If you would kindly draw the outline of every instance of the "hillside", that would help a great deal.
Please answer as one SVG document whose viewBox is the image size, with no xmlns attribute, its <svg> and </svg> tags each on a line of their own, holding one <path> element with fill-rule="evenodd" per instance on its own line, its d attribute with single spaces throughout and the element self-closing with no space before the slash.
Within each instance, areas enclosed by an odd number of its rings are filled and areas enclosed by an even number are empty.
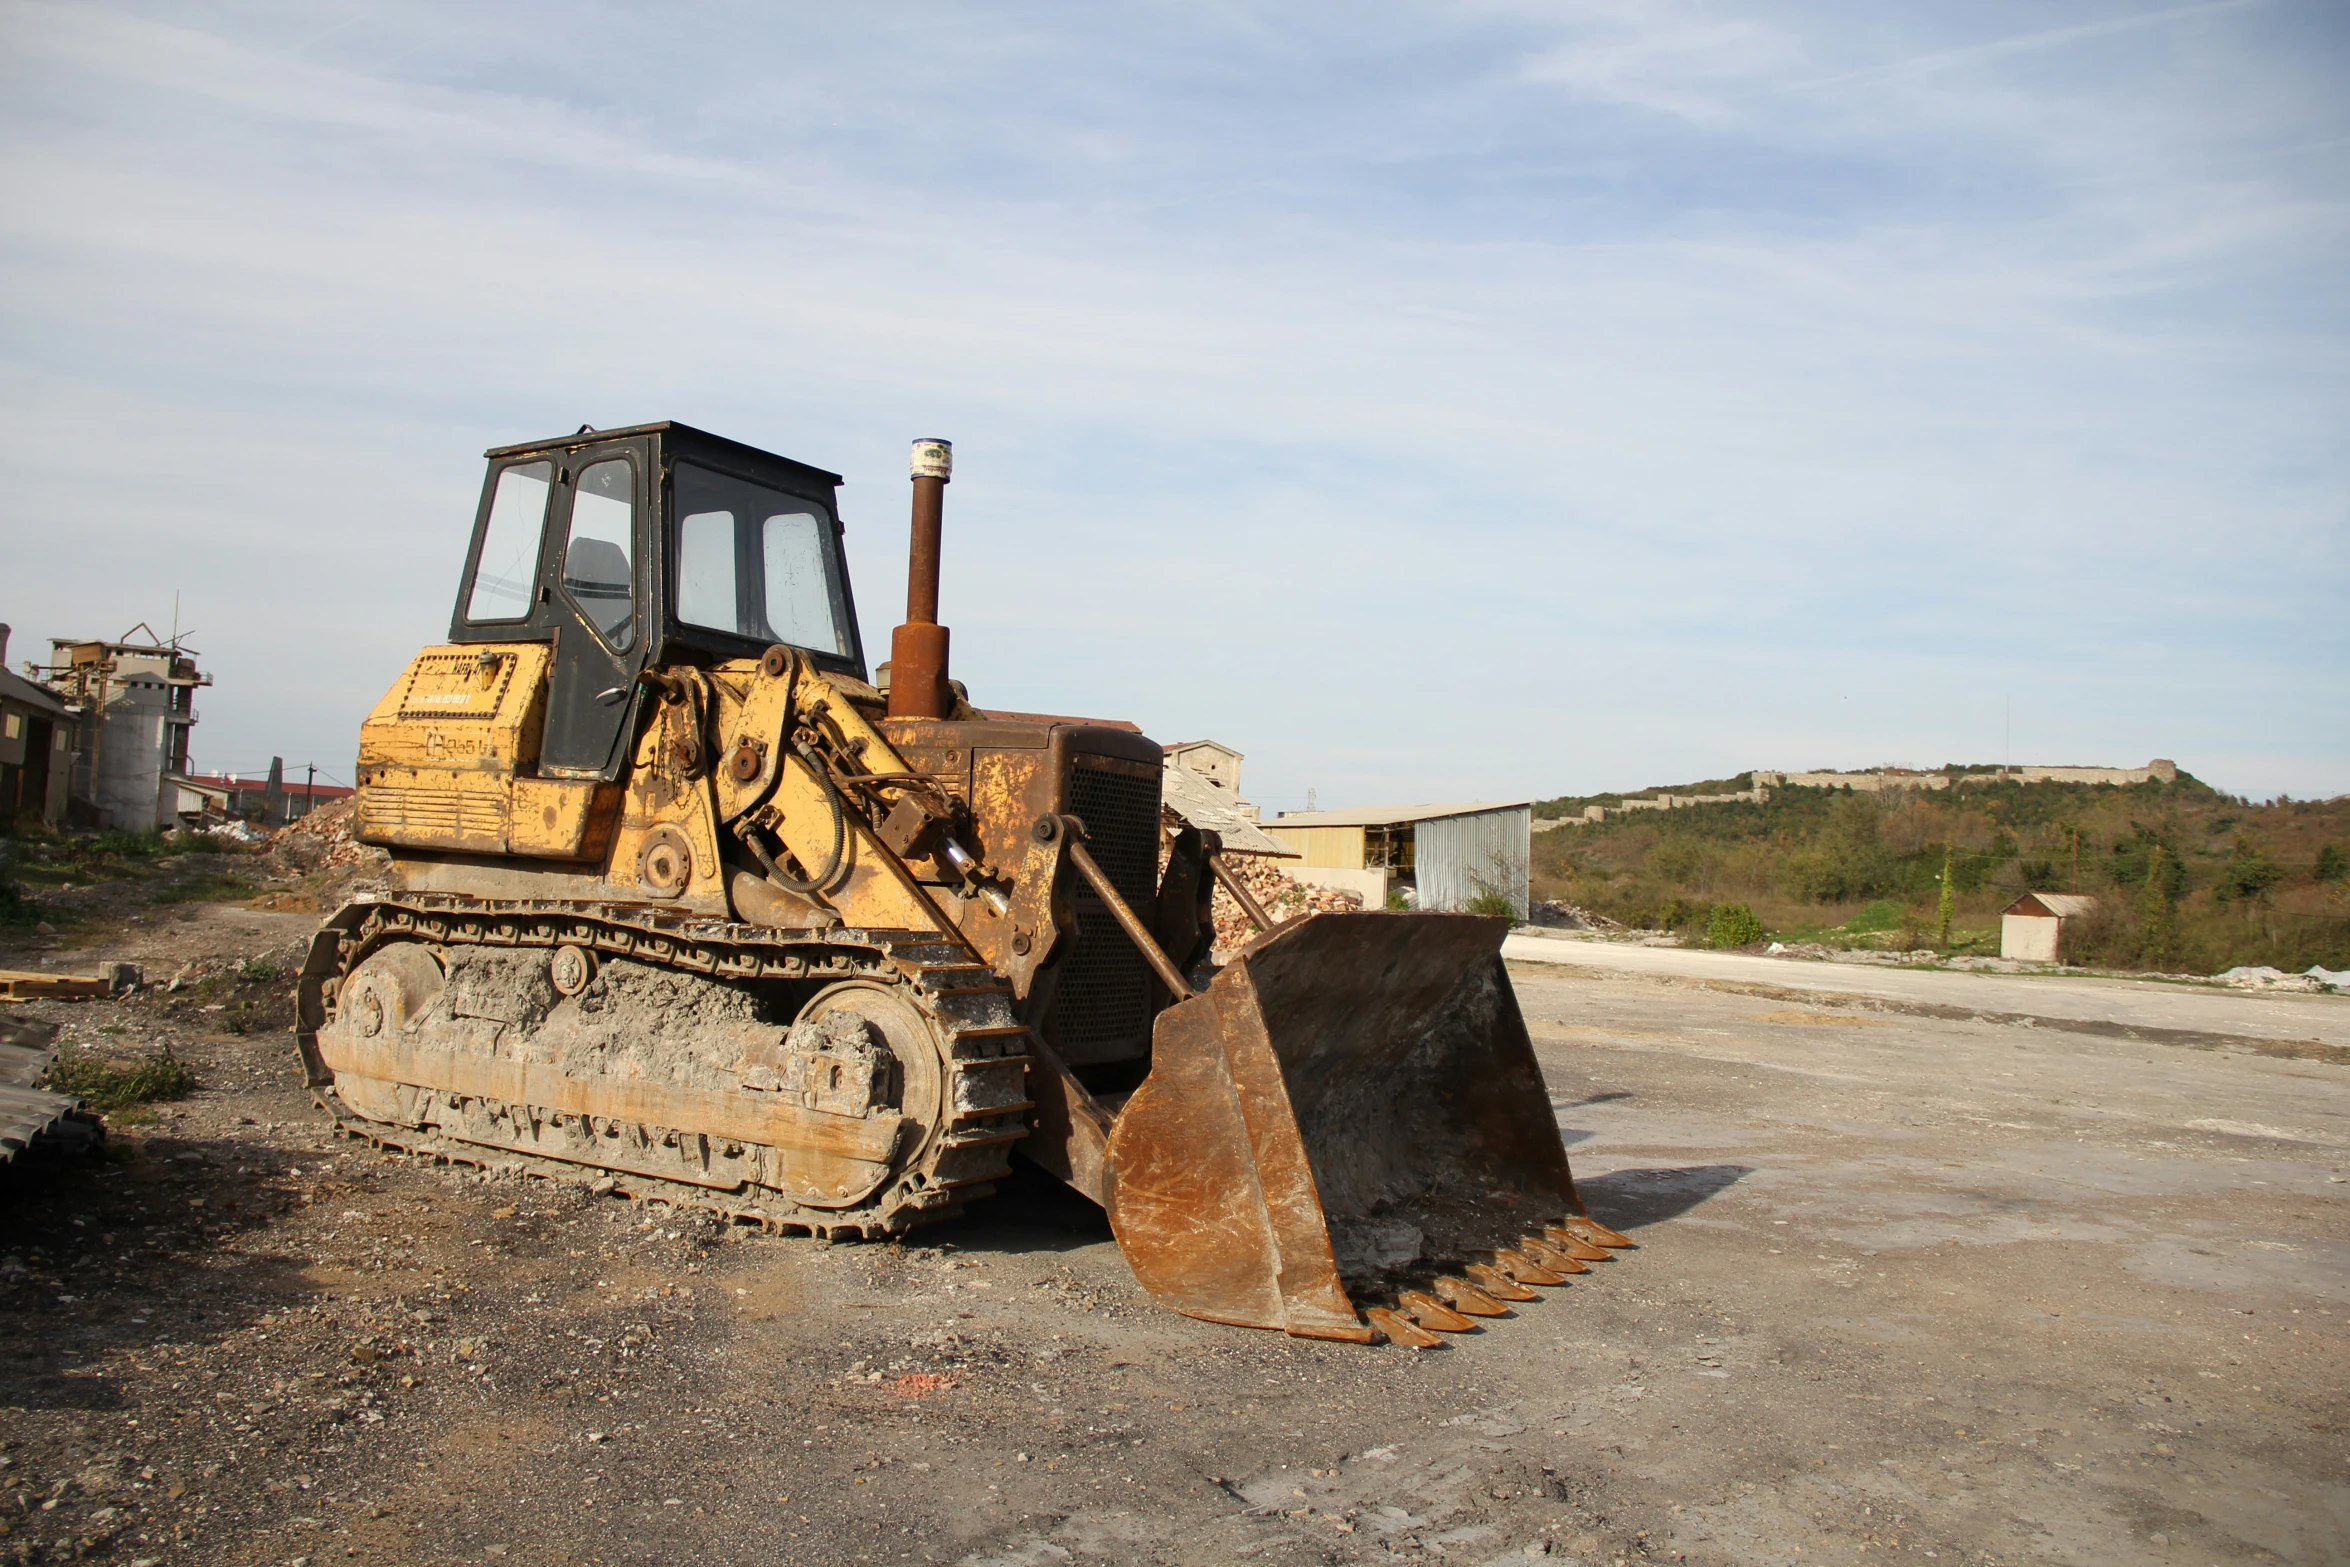
<svg viewBox="0 0 2350 1567">
<path fill-rule="evenodd" d="M 1997 782 L 1938 792 L 1906 791 L 1879 795 L 1815 788 L 1782 788 L 1766 804 L 1736 803 L 1624 816 L 1536 833 L 1533 848 L 1534 896 L 1564 900 L 1632 925 L 1703 931 L 1713 903 L 1747 902 L 1775 938 L 1917 947 L 1935 944 L 1945 853 L 1954 894 L 1953 951 L 1996 951 L 1998 911 L 2025 890 L 2081 891 L 2101 897 L 2100 913 L 2081 931 L 2081 960 L 2116 967 L 2212 972 L 2239 964 L 2350 967 L 2350 801 L 2253 803 L 2222 794 L 2183 772 L 2175 782 L 2125 786 Z M 1588 804 L 1614 805 L 1625 795 L 1544 800 L 1534 808 L 1537 818 L 1577 814 Z M 1752 783 L 1746 776 L 1635 792 L 1642 795 L 1729 793 Z"/>
</svg>

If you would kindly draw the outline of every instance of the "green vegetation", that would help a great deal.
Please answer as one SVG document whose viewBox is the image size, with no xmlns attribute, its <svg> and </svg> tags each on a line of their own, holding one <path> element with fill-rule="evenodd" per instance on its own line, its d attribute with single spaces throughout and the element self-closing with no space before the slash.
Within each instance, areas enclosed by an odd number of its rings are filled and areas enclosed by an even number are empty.
<svg viewBox="0 0 2350 1567">
<path fill-rule="evenodd" d="M 1469 898 L 1465 906 L 1465 911 L 1474 914 L 1509 918 L 1515 921 L 1516 909 L 1510 898 L 1505 893 L 1486 891 Z"/>
<path fill-rule="evenodd" d="M 0 929 L 29 928 L 39 922 L 40 914 L 35 905 L 24 897 L 21 889 L 9 873 L 11 867 L 0 863 Z"/>
<path fill-rule="evenodd" d="M 62 1047 L 46 1075 L 46 1083 L 56 1092 L 78 1096 L 99 1112 L 111 1112 L 150 1102 L 184 1098 L 198 1086 L 194 1073 L 163 1047 L 126 1065 L 110 1064 L 91 1057 L 70 1044 Z"/>
<path fill-rule="evenodd" d="M 1728 902 L 1715 905 L 1708 916 L 1707 929 L 1708 944 L 1715 948 L 1743 947 L 1762 941 L 1766 933 L 1761 921 L 1744 902 Z"/>
<path fill-rule="evenodd" d="M 150 897 L 150 902 L 161 906 L 196 902 L 225 901 L 253 896 L 258 889 L 253 882 L 231 873 L 212 872 L 175 880 L 157 889 Z"/>
<path fill-rule="evenodd" d="M 1847 790 L 1779 789 L 1766 805 L 1728 804 L 1625 815 L 1536 834 L 1533 845 L 1534 896 L 1562 899 L 1640 928 L 1670 928 L 1710 942 L 1716 908 L 1740 903 L 1777 939 L 1908 949 L 1934 944 L 1947 953 L 1997 953 L 1999 911 L 2026 890 L 2095 894 L 2098 911 L 2067 928 L 2076 960 L 2106 966 L 2212 972 L 2238 964 L 2270 964 L 2286 970 L 2350 966 L 2350 801 L 2253 803 L 2221 794 L 2184 774 L 2177 782 L 2118 786 L 1981 782 L 1950 790 L 1857 794 Z M 1543 802 L 1537 815 L 1565 815 L 1618 796 Z M 1733 791 L 1743 779 L 1640 791 L 1696 794 Z"/>
</svg>

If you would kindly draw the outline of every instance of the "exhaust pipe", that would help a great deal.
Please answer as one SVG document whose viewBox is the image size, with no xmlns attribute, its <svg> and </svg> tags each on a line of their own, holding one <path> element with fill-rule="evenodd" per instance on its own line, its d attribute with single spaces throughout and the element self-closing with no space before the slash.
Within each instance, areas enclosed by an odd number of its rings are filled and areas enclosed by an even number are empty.
<svg viewBox="0 0 2350 1567">
<path fill-rule="evenodd" d="M 888 713 L 891 718 L 944 719 L 953 712 L 953 697 L 948 685 L 949 630 L 937 622 L 944 489 L 951 477 L 951 443 L 941 438 L 914 441 L 911 455 L 912 517 L 906 621 L 893 631 Z"/>
</svg>

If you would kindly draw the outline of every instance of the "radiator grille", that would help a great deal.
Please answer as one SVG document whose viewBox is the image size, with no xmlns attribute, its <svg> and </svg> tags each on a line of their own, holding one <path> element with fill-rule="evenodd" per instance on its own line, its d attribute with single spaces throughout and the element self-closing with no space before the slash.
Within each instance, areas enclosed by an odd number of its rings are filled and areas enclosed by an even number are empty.
<svg viewBox="0 0 2350 1567">
<path fill-rule="evenodd" d="M 1152 971 L 1106 907 L 1082 880 L 1073 878 L 1078 941 L 1065 963 L 1054 1002 L 1051 1035 L 1066 1060 L 1076 1063 L 1131 1058 L 1146 1049 L 1150 1017 Z M 1148 922 L 1155 904 L 1161 785 L 1157 769 L 1129 774 L 1079 757 L 1072 770 L 1067 809 L 1084 823 L 1091 852 L 1128 903 Z"/>
<path fill-rule="evenodd" d="M 497 794 L 369 784 L 359 790 L 355 835 L 363 842 L 428 847 L 479 848 L 501 853 L 505 844 L 505 799 Z"/>
</svg>

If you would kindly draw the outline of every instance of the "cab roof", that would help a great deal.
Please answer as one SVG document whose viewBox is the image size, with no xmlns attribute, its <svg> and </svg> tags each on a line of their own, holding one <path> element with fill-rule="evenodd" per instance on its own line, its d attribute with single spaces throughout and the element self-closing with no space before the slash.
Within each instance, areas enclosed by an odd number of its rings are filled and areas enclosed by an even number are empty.
<svg viewBox="0 0 2350 1567">
<path fill-rule="evenodd" d="M 841 475 L 676 421 L 661 421 L 630 426 L 598 429 L 585 427 L 571 434 L 491 448 L 483 455 L 492 460 L 527 454 L 555 454 L 610 440 L 646 434 L 659 434 L 686 444 L 718 449 L 798 470 L 837 487 L 846 482 Z"/>
</svg>

